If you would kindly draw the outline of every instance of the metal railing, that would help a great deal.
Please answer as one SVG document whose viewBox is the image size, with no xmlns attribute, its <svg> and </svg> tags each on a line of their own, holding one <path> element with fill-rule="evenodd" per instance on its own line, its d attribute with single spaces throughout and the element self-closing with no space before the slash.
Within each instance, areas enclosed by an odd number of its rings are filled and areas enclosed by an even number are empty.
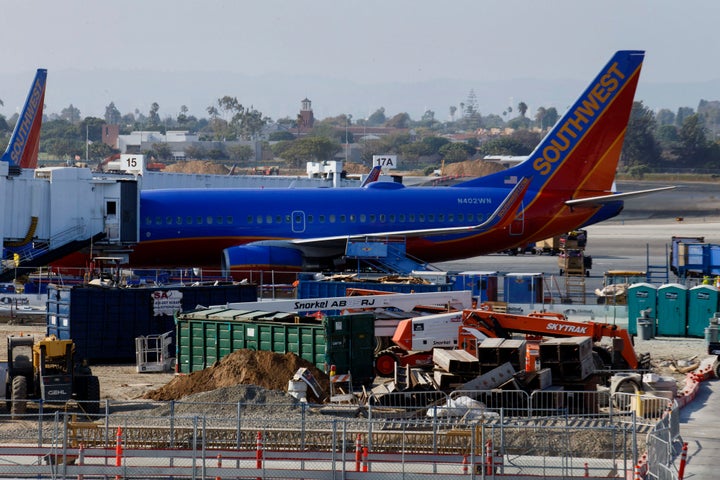
<svg viewBox="0 0 720 480">
<path fill-rule="evenodd" d="M 127 453 L 121 464 L 128 479 L 150 475 L 143 467 L 151 460 L 172 470 L 172 477 L 198 476 L 198 467 L 207 474 L 219 458 L 246 472 L 253 467 L 243 463 L 251 460 L 261 437 L 263 457 L 268 460 L 256 474 L 260 479 L 273 476 L 280 470 L 304 468 L 302 478 L 326 478 L 327 471 L 354 471 L 358 441 L 372 454 L 373 472 L 385 479 L 402 472 L 422 475 L 428 471 L 449 476 L 467 474 L 484 479 L 495 474 L 540 475 L 550 478 L 631 474 L 643 456 L 647 478 L 677 479 L 675 464 L 681 444 L 678 405 L 665 398 L 626 393 L 554 391 L 523 392 L 519 391 L 483 390 L 458 392 L 410 397 L 404 392 L 385 394 L 382 399 L 371 395 L 366 406 L 326 411 L 327 406 L 292 403 L 232 403 L 105 401 L 100 416 L 83 415 L 81 402 L 74 413 L 39 404 L 26 415 L 16 417 L 0 416 L 0 475 L 11 474 L 13 468 L 3 460 L 12 457 L 18 465 L 39 465 L 46 455 L 78 457 L 80 447 L 86 448 L 87 465 L 96 464 L 95 474 L 115 474 L 112 465 L 118 432 L 122 432 L 122 444 Z M 225 463 L 221 475 L 236 476 L 240 472 Z"/>
<path fill-rule="evenodd" d="M 59 412 L 39 418 L 33 424 L 27 417 L 15 427 L 15 421 L 0 417 L 0 476 L 31 474 L 37 478 L 62 478 L 79 475 L 120 475 L 126 478 L 145 478 L 152 476 L 183 478 L 278 478 L 361 478 L 357 474 L 364 473 L 366 478 L 440 477 L 491 478 L 497 475 L 531 475 L 552 478 L 624 476 L 632 462 L 634 433 L 629 425 L 579 426 L 550 426 L 540 423 L 519 424 L 500 413 L 504 421 L 491 424 L 477 418 L 460 420 L 451 425 L 428 427 L 410 419 L 388 423 L 387 419 L 370 419 L 329 417 L 306 406 L 284 411 L 280 418 L 271 418 L 250 406 L 226 404 L 192 405 L 194 410 L 213 409 L 213 414 L 193 415 L 177 413 L 191 406 L 177 403 L 142 412 L 85 417 Z M 238 415 L 228 415 L 225 408 L 236 408 Z"/>
</svg>

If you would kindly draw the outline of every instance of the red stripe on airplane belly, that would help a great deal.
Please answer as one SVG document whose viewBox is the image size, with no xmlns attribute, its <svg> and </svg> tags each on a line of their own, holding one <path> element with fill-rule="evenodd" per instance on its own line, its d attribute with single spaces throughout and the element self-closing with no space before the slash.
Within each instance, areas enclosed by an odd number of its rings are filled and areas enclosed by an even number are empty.
<svg viewBox="0 0 720 480">
<path fill-rule="evenodd" d="M 220 268 L 222 251 L 226 248 L 240 244 L 237 239 L 229 238 L 209 238 L 170 240 L 142 242 L 135 246 L 130 256 L 130 264 L 134 266 L 142 266 L 151 267 L 155 266 L 170 267 L 194 267 Z"/>
<path fill-rule="evenodd" d="M 443 241 L 434 241 L 422 238 L 408 238 L 406 247 L 409 254 L 424 261 L 431 262 L 447 261 L 494 253 L 510 248 L 525 246 L 533 242 L 541 240 L 570 231 L 583 224 L 596 213 L 596 209 L 576 209 L 572 213 L 568 207 L 562 207 L 561 211 L 548 211 L 546 215 L 526 219 L 522 235 L 510 235 L 507 229 L 491 231 L 459 239 Z"/>
</svg>

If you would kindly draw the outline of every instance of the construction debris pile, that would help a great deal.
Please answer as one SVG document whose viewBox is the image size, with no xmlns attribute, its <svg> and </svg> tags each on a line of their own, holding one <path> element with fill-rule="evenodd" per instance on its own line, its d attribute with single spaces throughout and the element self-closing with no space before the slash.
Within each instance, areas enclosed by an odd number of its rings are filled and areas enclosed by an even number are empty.
<svg viewBox="0 0 720 480">
<path fill-rule="evenodd" d="M 327 375 L 308 362 L 293 353 L 280 354 L 268 351 L 258 351 L 243 349 L 229 354 L 208 368 L 185 375 L 178 376 L 161 388 L 147 393 L 143 398 L 162 401 L 186 399 L 191 395 L 239 385 L 254 385 L 265 389 L 277 391 L 287 391 L 288 382 L 301 367 L 309 370 L 325 392 L 329 391 L 329 383 Z M 242 398 L 234 398 L 226 392 L 217 392 L 218 398 L 214 399 L 208 395 L 204 396 L 203 402 L 213 402 L 221 403 L 242 401 Z M 324 399 L 317 399 L 310 388 L 307 393 L 309 402 L 319 403 Z M 291 397 L 282 395 L 285 402 L 291 401 Z"/>
<path fill-rule="evenodd" d="M 537 390 L 560 391 L 594 391 L 605 381 L 598 373 L 598 360 L 593 354 L 593 341 L 588 337 L 551 339 L 528 347 L 525 340 L 490 338 L 478 343 L 475 355 L 463 350 L 451 350 L 437 349 L 433 350 L 434 369 L 430 372 L 415 368 L 409 368 L 401 375 L 397 375 L 393 381 L 376 387 L 371 391 L 378 406 L 396 406 L 397 397 L 389 394 L 402 391 L 444 392 L 457 391 L 487 391 L 491 390 L 531 392 Z M 422 404 L 409 405 L 405 397 L 402 406 L 426 407 Z M 419 402 L 428 402 L 428 396 L 418 397 Z M 538 358 L 542 358 L 542 368 L 537 368 Z M 487 404 L 492 408 L 505 406 Z"/>
</svg>

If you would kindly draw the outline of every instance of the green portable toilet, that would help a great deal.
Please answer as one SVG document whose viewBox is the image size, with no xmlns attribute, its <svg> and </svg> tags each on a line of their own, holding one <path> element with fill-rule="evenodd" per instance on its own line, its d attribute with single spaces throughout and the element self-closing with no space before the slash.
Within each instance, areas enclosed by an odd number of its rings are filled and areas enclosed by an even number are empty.
<svg viewBox="0 0 720 480">
<path fill-rule="evenodd" d="M 709 326 L 709 320 L 718 310 L 718 303 L 720 296 L 720 290 L 716 287 L 712 285 L 699 285 L 689 290 L 687 329 L 687 335 L 691 337 L 704 337 L 705 333 L 705 328 Z"/>
<path fill-rule="evenodd" d="M 633 284 L 627 288 L 628 322 L 628 332 L 632 335 L 637 335 L 637 319 L 641 317 L 649 318 L 654 327 L 657 317 L 657 286 L 649 283 L 642 282 Z M 653 328 L 653 332 L 653 336 L 655 332 L 655 328 Z"/>
<path fill-rule="evenodd" d="M 683 285 L 675 283 L 671 283 L 660 286 L 657 291 L 657 334 L 660 336 L 686 336 L 687 312 L 687 297 L 688 289 Z"/>
</svg>

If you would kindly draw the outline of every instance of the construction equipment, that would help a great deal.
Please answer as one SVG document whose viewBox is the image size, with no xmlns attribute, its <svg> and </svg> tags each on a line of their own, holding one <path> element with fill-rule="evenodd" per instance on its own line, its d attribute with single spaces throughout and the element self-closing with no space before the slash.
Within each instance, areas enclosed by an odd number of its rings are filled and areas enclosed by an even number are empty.
<svg viewBox="0 0 720 480">
<path fill-rule="evenodd" d="M 477 357 L 477 345 L 487 338 L 510 338 L 513 333 L 527 334 L 537 339 L 544 337 L 590 337 L 593 342 L 598 342 L 604 338 L 616 339 L 611 352 L 597 345 L 593 348 L 605 368 L 618 369 L 628 368 L 639 369 L 647 360 L 639 361 L 634 351 L 631 339 L 628 331 L 609 324 L 590 322 L 570 322 L 562 313 L 548 312 L 532 312 L 527 315 L 510 314 L 493 310 L 490 306 L 483 304 L 481 309 L 418 317 L 406 320 L 400 322 L 392 339 L 395 345 L 378 353 L 375 358 L 375 369 L 380 376 L 392 376 L 396 366 L 401 367 L 420 367 L 432 365 L 433 348 L 462 348 Z"/>
<path fill-rule="evenodd" d="M 558 256 L 558 266 L 560 275 L 571 276 L 577 276 L 584 277 L 589 276 L 589 271 L 592 266 L 592 257 L 584 255 L 584 249 L 562 249 Z"/>
<path fill-rule="evenodd" d="M 57 403 L 64 404 L 73 399 L 80 401 L 80 406 L 87 414 L 95 414 L 99 412 L 100 387 L 98 377 L 93 376 L 90 368 L 85 361 L 79 364 L 74 364 L 75 343 L 71 340 L 61 340 L 52 334 L 37 341 L 31 336 L 21 336 L 9 335 L 7 341 L 6 401 L 11 414 L 20 415 L 26 412 L 27 401 L 40 401 L 53 404 Z"/>
<path fill-rule="evenodd" d="M 375 353 L 375 371 L 382 376 L 389 377 L 394 374 L 396 365 L 400 367 L 419 367 L 433 365 L 433 348 L 457 348 L 457 333 L 462 317 L 462 311 L 453 311 L 453 312 L 422 316 L 406 319 L 399 322 L 392 338 L 394 345 Z"/>
<path fill-rule="evenodd" d="M 629 286 L 635 283 L 646 282 L 646 272 L 642 271 L 610 270 L 604 273 L 603 284 L 603 288 L 595 290 L 598 304 L 623 305 L 627 305 L 627 290 Z"/>
<path fill-rule="evenodd" d="M 585 303 L 586 291 L 585 277 L 589 275 L 589 271 L 592 266 L 592 257 L 585 255 L 585 248 L 587 241 L 587 232 L 584 230 L 576 230 L 559 236 L 558 262 L 559 274 L 565 278 L 565 297 L 562 297 L 562 302 L 571 303 L 575 301 L 579 303 Z"/>
<path fill-rule="evenodd" d="M 159 334 L 136 337 L 135 341 L 136 349 L 136 370 L 138 373 L 161 372 L 168 372 L 173 370 L 176 360 L 171 354 L 172 335 L 174 331 L 169 331 L 163 334 Z"/>
<path fill-rule="evenodd" d="M 591 322 L 570 322 L 562 313 L 546 312 L 533 312 L 527 315 L 518 315 L 480 309 L 463 311 L 463 319 L 458 336 L 459 347 L 477 356 L 477 344 L 488 337 L 511 338 L 512 332 L 544 337 L 590 337 L 594 343 L 606 338 L 613 339 L 613 353 L 596 345 L 593 349 L 598 355 L 604 366 L 616 369 L 626 368 L 640 369 L 648 362 L 649 358 L 638 359 L 629 334 L 626 330 L 610 324 Z"/>
</svg>

